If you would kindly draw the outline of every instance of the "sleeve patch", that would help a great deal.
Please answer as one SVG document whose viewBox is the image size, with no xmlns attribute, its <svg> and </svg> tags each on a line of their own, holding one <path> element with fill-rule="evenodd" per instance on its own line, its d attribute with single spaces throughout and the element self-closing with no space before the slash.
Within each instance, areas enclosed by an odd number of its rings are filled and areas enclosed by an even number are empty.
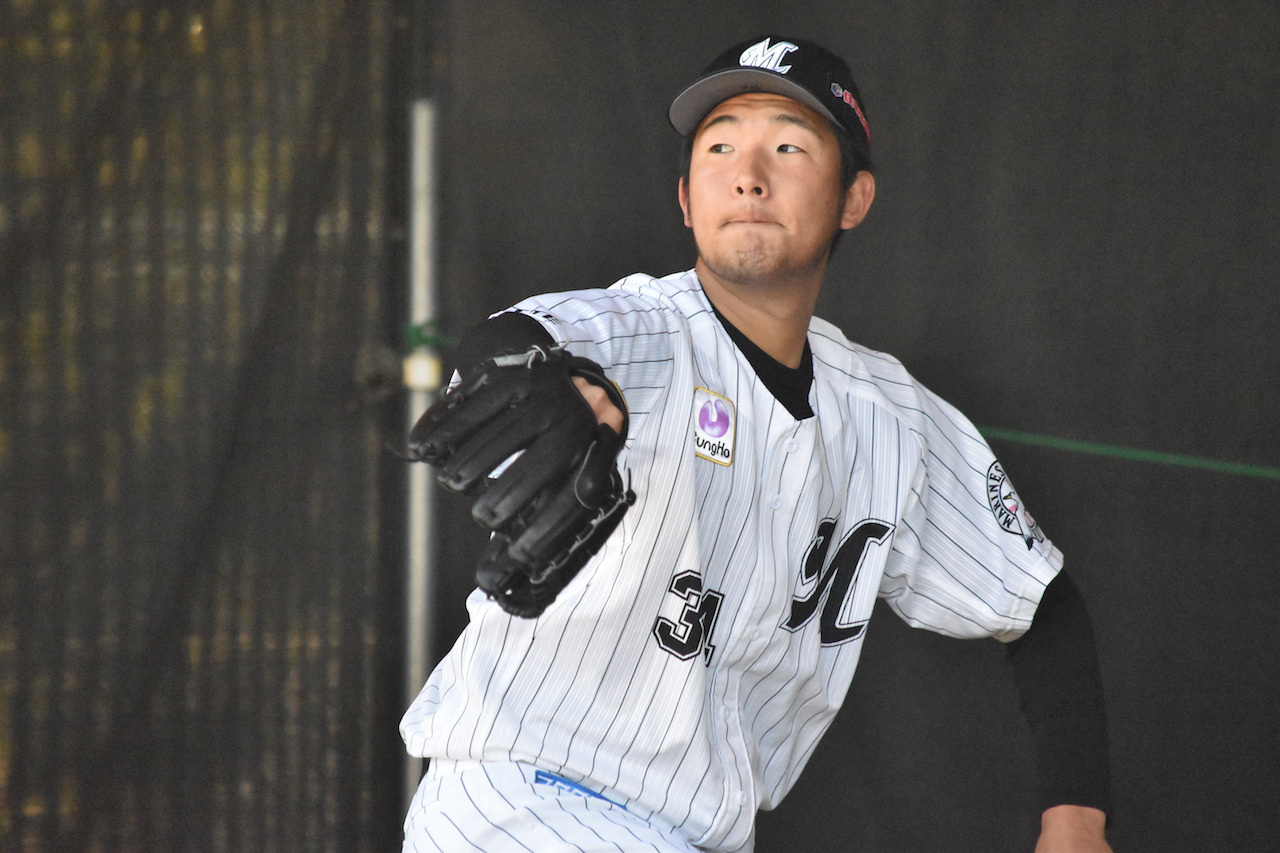
<svg viewBox="0 0 1280 853">
<path fill-rule="evenodd" d="M 1043 542 L 1045 537 L 1021 500 L 1000 463 L 996 460 L 987 471 L 986 484 L 989 503 L 997 524 L 1006 532 L 1020 536 L 1026 543 L 1028 550 L 1032 549 L 1035 542 Z"/>
</svg>

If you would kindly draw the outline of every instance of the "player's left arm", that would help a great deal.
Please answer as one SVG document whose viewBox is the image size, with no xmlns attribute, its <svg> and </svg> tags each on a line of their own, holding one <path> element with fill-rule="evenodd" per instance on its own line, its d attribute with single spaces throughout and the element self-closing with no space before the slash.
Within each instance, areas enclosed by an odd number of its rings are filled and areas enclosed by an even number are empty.
<svg viewBox="0 0 1280 853">
<path fill-rule="evenodd" d="M 1070 577 L 1061 571 L 1046 589 L 1029 631 L 1008 646 L 1008 655 L 1024 713 L 1031 729 L 1040 774 L 1041 833 L 1035 853 L 1111 853 L 1104 833 L 1112 810 L 1109 777 L 1105 707 L 1093 628 L 1085 603 Z"/>
</svg>

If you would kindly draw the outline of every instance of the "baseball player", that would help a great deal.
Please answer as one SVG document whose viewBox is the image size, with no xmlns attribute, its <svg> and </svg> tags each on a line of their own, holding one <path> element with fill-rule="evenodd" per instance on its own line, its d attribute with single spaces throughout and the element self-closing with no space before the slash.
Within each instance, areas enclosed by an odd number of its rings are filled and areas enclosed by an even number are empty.
<svg viewBox="0 0 1280 853">
<path fill-rule="evenodd" d="M 634 274 L 606 288 L 533 296 L 482 324 L 460 345 L 455 385 L 422 418 L 409 438 L 412 456 L 438 466 L 440 482 L 475 499 L 473 514 L 493 533 L 477 567 L 467 627 L 405 715 L 400 729 L 410 751 L 431 761 L 405 821 L 406 851 L 750 851 L 757 810 L 774 808 L 791 788 L 845 698 L 877 596 L 910 624 L 960 638 L 994 637 L 1005 642 L 1036 744 L 1043 783 L 1040 853 L 1109 851 L 1104 830 L 1109 801 L 1102 703 L 1089 617 L 1062 567 L 1063 559 L 1021 502 L 993 453 L 965 417 L 914 380 L 897 360 L 848 341 L 838 328 L 812 315 L 834 240 L 864 219 L 875 195 L 867 111 L 846 63 L 813 43 L 769 34 L 732 47 L 674 99 L 668 116 L 686 143 L 678 199 L 699 251 L 694 269 L 660 278 Z"/>
</svg>

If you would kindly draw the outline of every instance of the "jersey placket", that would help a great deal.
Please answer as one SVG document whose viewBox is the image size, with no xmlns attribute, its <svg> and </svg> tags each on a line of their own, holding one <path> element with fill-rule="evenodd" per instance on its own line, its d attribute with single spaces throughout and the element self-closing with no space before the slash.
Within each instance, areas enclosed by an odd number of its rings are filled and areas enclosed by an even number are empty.
<svg viewBox="0 0 1280 853">
<path fill-rule="evenodd" d="M 745 716 L 744 695 L 757 686 L 750 676 L 756 664 L 769 650 L 789 605 L 795 560 L 790 532 L 794 509 L 807 489 L 829 492 L 824 472 L 820 482 L 810 482 L 808 460 L 817 431 L 813 417 L 797 423 L 766 391 L 755 401 L 758 412 L 772 412 L 773 418 L 764 418 L 753 437 L 762 455 L 757 484 L 756 555 L 750 582 L 740 600 L 737 619 L 725 620 L 731 634 L 722 640 L 726 653 L 716 673 L 718 704 L 716 726 L 721 734 L 727 773 L 723 816 L 731 817 L 744 806 L 753 814 L 761 781 L 751 763 L 752 757 L 765 762 L 768 756 L 756 756 L 760 745 L 752 743 L 751 721 Z"/>
</svg>

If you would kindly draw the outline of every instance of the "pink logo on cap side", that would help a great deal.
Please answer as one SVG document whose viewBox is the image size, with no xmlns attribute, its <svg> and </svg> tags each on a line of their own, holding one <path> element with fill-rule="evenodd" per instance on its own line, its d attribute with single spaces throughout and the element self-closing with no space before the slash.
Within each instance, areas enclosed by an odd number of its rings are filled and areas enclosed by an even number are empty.
<svg viewBox="0 0 1280 853">
<path fill-rule="evenodd" d="M 830 85 L 831 92 L 834 96 L 853 109 L 860 123 L 869 142 L 871 138 L 871 134 L 869 126 L 857 101 L 852 92 L 844 88 L 834 81 Z"/>
</svg>

